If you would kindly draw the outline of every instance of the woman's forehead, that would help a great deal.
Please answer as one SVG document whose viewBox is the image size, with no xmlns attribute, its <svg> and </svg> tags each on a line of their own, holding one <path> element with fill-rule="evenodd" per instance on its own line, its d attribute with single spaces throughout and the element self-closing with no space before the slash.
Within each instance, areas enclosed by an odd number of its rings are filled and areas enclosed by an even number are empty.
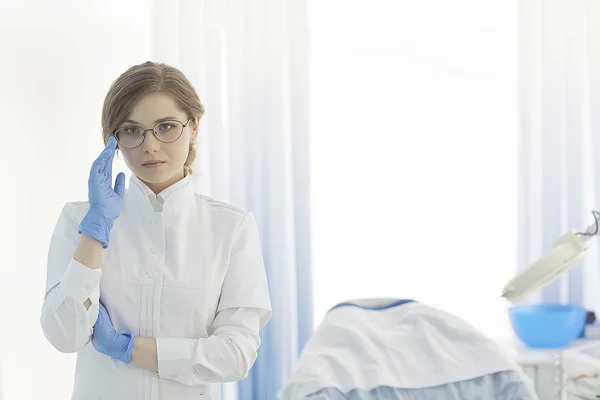
<svg viewBox="0 0 600 400">
<path fill-rule="evenodd" d="M 173 117 L 180 120 L 185 119 L 186 115 L 184 111 L 180 108 L 174 99 L 169 95 L 162 93 L 152 93 L 145 96 L 136 103 L 129 114 L 127 119 L 131 121 L 138 122 L 143 124 L 150 125 L 161 119 L 168 117 Z"/>
</svg>

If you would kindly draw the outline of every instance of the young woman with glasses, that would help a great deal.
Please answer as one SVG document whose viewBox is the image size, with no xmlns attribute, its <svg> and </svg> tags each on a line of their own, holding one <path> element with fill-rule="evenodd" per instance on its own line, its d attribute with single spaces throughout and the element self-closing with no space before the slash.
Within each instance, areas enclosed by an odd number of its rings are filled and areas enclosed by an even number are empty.
<svg viewBox="0 0 600 400">
<path fill-rule="evenodd" d="M 92 165 L 88 185 L 88 201 L 67 203 L 63 209 L 52 236 L 48 257 L 46 294 L 40 320 L 47 340 L 61 352 L 78 352 L 72 399 L 99 400 L 220 399 L 220 383 L 244 379 L 254 363 L 260 343 L 259 330 L 270 320 L 271 308 L 257 225 L 254 215 L 195 192 L 190 177 L 196 153 L 195 141 L 204 109 L 194 88 L 180 71 L 167 65 L 148 62 L 129 69 L 114 82 L 105 99 L 102 115 L 104 150 Z M 113 187 L 112 164 L 117 146 L 132 174 L 127 191 L 123 174 L 118 174 Z"/>
</svg>

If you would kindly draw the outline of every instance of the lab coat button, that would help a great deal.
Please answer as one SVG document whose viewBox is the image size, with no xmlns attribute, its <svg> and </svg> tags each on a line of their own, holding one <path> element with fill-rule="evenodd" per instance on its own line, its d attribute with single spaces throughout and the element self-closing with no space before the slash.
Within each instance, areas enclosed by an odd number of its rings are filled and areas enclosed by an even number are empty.
<svg viewBox="0 0 600 400">
<path fill-rule="evenodd" d="M 157 274 L 155 271 L 151 271 L 153 272 L 147 272 L 147 275 L 151 278 L 155 278 Z"/>
<path fill-rule="evenodd" d="M 85 285 L 85 289 L 90 290 L 91 289 L 91 285 L 87 284 L 89 285 Z"/>
<path fill-rule="evenodd" d="M 151 248 L 151 250 L 150 250 L 152 254 L 158 254 L 159 252 L 159 250 L 155 248 Z"/>
</svg>

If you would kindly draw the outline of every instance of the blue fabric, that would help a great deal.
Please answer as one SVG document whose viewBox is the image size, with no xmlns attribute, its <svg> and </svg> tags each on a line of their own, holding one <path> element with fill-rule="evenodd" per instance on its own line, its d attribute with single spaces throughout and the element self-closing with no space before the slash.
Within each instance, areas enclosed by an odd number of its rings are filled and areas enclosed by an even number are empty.
<svg viewBox="0 0 600 400">
<path fill-rule="evenodd" d="M 278 238 L 283 230 L 292 228 L 284 225 L 286 220 L 262 211 L 250 205 L 249 210 L 254 210 L 259 226 L 272 306 L 272 318 L 268 325 L 261 331 L 261 345 L 258 358 L 247 378 L 237 384 L 237 400 L 275 399 L 279 391 L 293 371 L 294 365 L 312 332 L 311 271 L 309 260 L 310 249 L 308 237 L 308 221 L 297 221 L 294 232 L 295 241 L 283 247 L 278 244 Z M 278 206 L 273 206 L 269 212 L 276 214 Z M 277 227 L 272 230 L 264 227 Z"/>
<path fill-rule="evenodd" d="M 360 390 L 356 389 L 346 393 L 334 388 L 323 389 L 305 398 L 307 400 L 480 400 L 484 399 L 505 400 L 537 400 L 532 394 L 533 388 L 524 382 L 521 374 L 514 371 L 505 371 L 469 380 L 422 389 L 403 389 L 387 387 L 379 387 L 369 391 Z"/>
<path fill-rule="evenodd" d="M 350 302 L 345 302 L 338 304 L 329 310 L 330 312 L 338 308 L 345 307 L 355 307 L 364 309 L 369 310 L 377 311 L 386 310 L 395 307 L 403 305 L 409 303 L 415 302 L 414 300 L 406 299 L 395 301 L 389 304 L 378 306 L 369 307 Z"/>
<path fill-rule="evenodd" d="M 271 2 L 259 1 L 246 2 L 239 19 L 244 22 L 244 29 L 236 30 L 244 39 L 237 37 L 231 43 L 242 43 L 254 59 L 263 59 L 269 65 L 279 65 L 285 58 L 293 67 L 280 76 L 281 69 L 275 68 L 270 72 L 269 80 L 274 86 L 260 97 L 260 101 L 249 102 L 238 100 L 256 93 L 256 84 L 266 78 L 264 68 L 245 68 L 235 87 L 236 95 L 231 99 L 234 110 L 231 115 L 236 116 L 237 106 L 246 110 L 229 121 L 227 130 L 228 142 L 236 151 L 231 158 L 233 165 L 228 192 L 233 203 L 255 214 L 259 226 L 272 306 L 272 319 L 261 333 L 262 342 L 257 360 L 246 379 L 237 384 L 237 400 L 275 400 L 279 391 L 293 371 L 295 363 L 313 331 L 310 220 L 308 117 L 308 96 L 304 89 L 308 80 L 305 65 L 307 50 L 304 46 L 307 36 L 307 0 L 286 0 L 277 2 L 277 8 Z M 266 28 L 279 20 L 294 21 L 287 28 L 286 45 L 273 47 L 274 39 Z M 241 56 L 237 61 L 240 65 L 250 62 Z M 287 88 L 286 82 L 293 82 L 291 89 Z M 280 51 L 288 47 L 290 52 Z"/>
</svg>

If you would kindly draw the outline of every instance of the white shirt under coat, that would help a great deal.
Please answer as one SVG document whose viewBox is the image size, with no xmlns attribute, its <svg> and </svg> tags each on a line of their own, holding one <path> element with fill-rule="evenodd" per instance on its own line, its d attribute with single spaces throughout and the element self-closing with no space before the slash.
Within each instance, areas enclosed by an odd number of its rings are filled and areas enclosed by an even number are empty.
<svg viewBox="0 0 600 400">
<path fill-rule="evenodd" d="M 220 399 L 220 383 L 240 380 L 247 375 L 255 360 L 260 343 L 259 331 L 270 319 L 271 307 L 257 224 L 253 215 L 196 193 L 189 176 L 156 195 L 133 174 L 125 196 L 120 216 L 114 223 L 108 248 L 104 250 L 102 268 L 94 271 L 72 259 L 79 240 L 78 227 L 88 209 L 88 202 L 66 203 L 54 230 L 49 251 L 46 290 L 41 319 L 44 334 L 51 344 L 61 352 L 78 352 L 72 400 L 161 400 L 165 399 L 192 400 Z M 99 297 L 107 309 L 117 332 L 133 332 L 136 336 L 157 338 L 158 373 L 125 364 L 95 350 L 90 340 L 97 317 Z M 88 297 L 93 304 L 87 311 L 83 303 Z"/>
</svg>

